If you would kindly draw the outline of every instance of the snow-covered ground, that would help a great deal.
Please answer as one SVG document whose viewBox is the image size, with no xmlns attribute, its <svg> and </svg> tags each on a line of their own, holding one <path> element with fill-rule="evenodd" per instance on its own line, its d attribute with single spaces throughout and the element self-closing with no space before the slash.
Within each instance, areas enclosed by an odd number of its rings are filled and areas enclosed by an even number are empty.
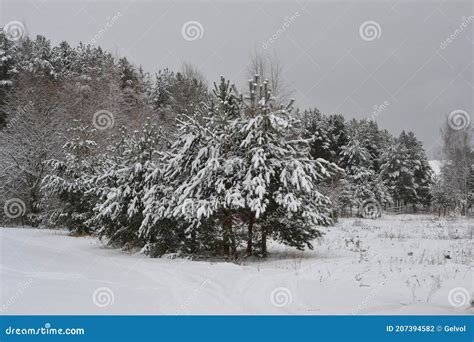
<svg viewBox="0 0 474 342">
<path fill-rule="evenodd" d="M 270 247 L 271 257 L 266 261 L 246 261 L 239 265 L 231 263 L 194 261 L 168 258 L 152 259 L 140 254 L 132 254 L 103 247 L 99 241 L 90 237 L 71 237 L 62 231 L 15 228 L 0 228 L 0 279 L 1 283 L 0 302 L 2 314 L 441 314 L 469 314 L 474 312 L 469 308 L 473 290 L 472 247 L 473 221 L 459 219 L 455 220 L 437 219 L 425 216 L 385 216 L 378 220 L 360 219 L 342 219 L 335 227 L 325 228 L 327 233 L 323 239 L 315 241 L 314 251 L 301 252 L 275 244 Z"/>
</svg>

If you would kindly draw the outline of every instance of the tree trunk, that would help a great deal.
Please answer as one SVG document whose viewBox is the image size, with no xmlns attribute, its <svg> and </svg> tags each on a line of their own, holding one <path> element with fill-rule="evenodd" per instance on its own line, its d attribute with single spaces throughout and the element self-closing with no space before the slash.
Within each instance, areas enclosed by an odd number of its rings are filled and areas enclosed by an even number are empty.
<svg viewBox="0 0 474 342">
<path fill-rule="evenodd" d="M 196 244 L 197 246 L 196 241 L 196 231 L 193 229 L 191 233 L 191 249 L 192 253 L 196 253 L 197 251 Z"/>
<path fill-rule="evenodd" d="M 230 216 L 229 222 L 230 220 L 229 227 L 230 242 L 231 256 L 234 257 L 235 257 L 237 253 L 236 242 L 235 235 L 233 231 L 232 222 L 232 216 Z"/>
<path fill-rule="evenodd" d="M 252 255 L 252 250 L 253 248 L 252 243 L 253 237 L 253 233 L 254 217 L 252 212 L 250 215 L 248 227 L 248 234 L 247 247 L 246 251 L 247 255 Z"/>
<path fill-rule="evenodd" d="M 236 248 L 236 244 L 235 235 L 233 234 L 232 223 L 232 214 L 230 211 L 226 211 L 225 213 L 224 211 L 223 228 L 223 251 L 226 256 L 236 255 L 237 251 Z"/>
<path fill-rule="evenodd" d="M 261 249 L 262 257 L 266 258 L 267 256 L 267 236 L 266 228 L 264 227 L 262 227 L 261 245 Z"/>
<path fill-rule="evenodd" d="M 230 254 L 230 232 L 232 223 L 230 217 L 230 215 L 226 212 L 225 211 L 222 225 L 223 231 L 223 254 L 227 256 L 231 255 Z"/>
</svg>

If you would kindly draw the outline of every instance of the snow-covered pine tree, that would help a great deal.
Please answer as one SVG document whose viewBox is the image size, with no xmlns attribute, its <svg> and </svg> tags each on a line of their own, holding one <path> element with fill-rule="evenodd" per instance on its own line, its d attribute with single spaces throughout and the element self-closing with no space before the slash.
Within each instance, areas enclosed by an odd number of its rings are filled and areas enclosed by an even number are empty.
<svg viewBox="0 0 474 342">
<path fill-rule="evenodd" d="M 58 78 L 66 80 L 71 79 L 78 76 L 73 73 L 73 69 L 72 69 L 74 61 L 77 59 L 77 54 L 76 50 L 69 45 L 65 40 L 58 45 L 52 49 L 52 59 L 51 63 L 56 71 Z"/>
<path fill-rule="evenodd" d="M 191 116 L 196 113 L 200 113 L 202 106 L 206 104 L 208 100 L 208 89 L 206 79 L 197 68 L 189 64 L 184 63 L 180 71 L 176 73 L 172 83 L 170 101 L 171 99 L 171 107 L 174 113 L 179 114 L 185 114 Z"/>
<path fill-rule="evenodd" d="M 313 159 L 321 158 L 334 163 L 344 169 L 346 165 L 341 165 L 338 157 L 341 153 L 341 148 L 347 144 L 348 135 L 345 121 L 343 115 L 333 115 L 327 116 L 320 113 L 318 109 L 304 111 L 300 116 L 302 137 L 308 140 L 310 147 L 310 154 Z M 333 205 L 332 216 L 335 221 L 338 215 L 338 209 L 349 206 L 339 201 L 346 197 L 340 195 L 344 190 L 342 174 L 337 173 L 330 180 L 321 185 L 320 192 L 329 197 Z"/>
<path fill-rule="evenodd" d="M 244 205 L 244 200 L 241 194 L 242 168 L 243 162 L 241 158 L 237 139 L 236 131 L 241 114 L 241 98 L 237 93 L 235 87 L 230 87 L 230 82 L 221 76 L 220 85 L 214 84 L 213 94 L 208 111 L 209 126 L 213 131 L 219 146 L 220 161 L 221 169 L 216 170 L 212 164 L 205 167 L 213 170 L 212 174 L 216 177 L 215 190 L 217 199 L 220 203 L 220 215 L 222 218 L 222 229 L 224 254 L 229 255 L 235 255 L 239 243 L 234 222 L 235 216 L 240 214 Z M 204 172 L 202 179 L 206 177 Z"/>
<path fill-rule="evenodd" d="M 235 150 L 237 145 L 232 141 L 235 121 L 239 115 L 239 102 L 228 82 L 222 77 L 220 84 L 214 86 L 213 97 L 209 105 L 193 116 L 182 115 L 179 121 L 179 137 L 169 151 L 169 155 L 164 161 L 164 167 L 161 181 L 166 184 L 170 184 L 173 189 L 169 194 L 166 204 L 156 202 L 156 194 L 147 194 L 147 201 L 149 205 L 146 210 L 145 225 L 156 224 L 163 219 L 173 219 L 187 222 L 187 227 L 184 233 L 186 240 L 184 244 L 186 252 L 210 252 L 231 255 L 235 254 L 238 242 L 232 227 L 234 213 L 242 206 L 243 200 L 240 194 L 238 177 L 241 162 L 236 156 Z"/>
<path fill-rule="evenodd" d="M 413 165 L 414 173 L 414 180 L 416 185 L 417 197 L 417 202 L 413 204 L 416 211 L 416 204 L 420 204 L 425 206 L 429 205 L 431 200 L 430 189 L 433 182 L 433 171 L 430 166 L 426 156 L 426 154 L 421 141 L 417 139 L 413 132 L 409 132 L 405 134 L 402 131 L 400 138 L 408 150 L 409 156 Z"/>
<path fill-rule="evenodd" d="M 429 189 L 432 183 L 432 171 L 427 160 L 424 149 L 412 132 L 406 133 L 403 131 L 392 146 L 385 151 L 381 158 L 381 172 L 389 187 L 393 198 L 399 208 L 403 205 L 407 211 L 407 205 L 411 204 L 416 211 L 416 204 L 428 205 L 430 200 L 430 193 Z"/>
<path fill-rule="evenodd" d="M 234 256 L 241 239 L 247 239 L 247 252 L 253 253 L 252 243 L 255 233 L 259 234 L 261 255 L 266 255 L 266 242 L 269 237 L 298 248 L 311 247 L 311 241 L 320 234 L 315 225 L 330 224 L 330 201 L 317 190 L 318 184 L 332 175 L 339 168 L 323 159 L 311 160 L 308 143 L 299 136 L 294 128 L 297 120 L 291 115 L 292 104 L 284 108 L 272 108 L 272 98 L 266 82 L 260 84 L 258 77 L 250 83 L 250 94 L 244 103 L 225 78 L 215 86 L 212 99 L 205 112 L 191 117 L 183 115 L 180 121 L 180 136 L 164 160 L 163 170 L 156 169 L 147 179 L 157 184 L 169 184 L 172 191 L 168 192 L 166 201 L 157 201 L 157 193 L 160 197 L 164 192 L 151 186 L 146 196 L 145 223 L 142 227 L 143 231 L 148 231 L 165 219 L 173 219 L 186 222 L 185 234 L 184 250 L 195 253 L 211 252 Z M 246 223 L 248 237 L 236 233 L 238 222 Z"/>
<path fill-rule="evenodd" d="M 415 181 L 413 164 L 408 156 L 408 149 L 397 139 L 396 143 L 388 148 L 384 153 L 381 159 L 381 172 L 382 176 L 389 188 L 393 199 L 398 209 L 401 209 L 402 205 L 405 205 L 409 203 L 416 203 L 418 198 L 416 189 L 417 185 Z"/>
<path fill-rule="evenodd" d="M 194 161 L 202 147 L 209 145 L 210 139 L 208 130 L 197 121 L 187 116 L 183 116 L 183 120 L 180 120 L 178 138 L 162 158 L 162 162 L 149 171 L 144 180 L 148 183 L 147 190 L 144 194 L 144 219 L 140 228 L 141 235 L 146 236 L 148 241 L 147 252 L 155 257 L 168 252 L 188 252 L 195 253 L 199 249 L 197 240 L 201 238 L 196 234 L 200 222 L 193 220 L 194 208 L 186 202 L 181 204 L 178 210 L 180 194 L 176 193 L 176 188 L 192 176 Z M 162 238 L 168 229 L 161 225 L 169 219 L 172 233 L 183 237 L 178 245 L 165 246 L 166 240 Z M 182 234 L 175 231 L 183 228 Z"/>
<path fill-rule="evenodd" d="M 302 249 L 306 246 L 312 248 L 311 241 L 322 233 L 315 226 L 331 224 L 330 214 L 331 206 L 329 199 L 318 191 L 318 184 L 330 177 L 338 170 L 337 166 L 323 159 L 314 160 L 310 157 L 308 142 L 297 135 L 295 128 L 296 120 L 292 115 L 293 100 L 285 107 L 273 108 L 273 101 L 270 89 L 267 81 L 261 82 L 257 74 L 254 79 L 249 82 L 250 90 L 245 109 L 246 117 L 239 123 L 242 136 L 240 147 L 245 166 L 242 191 L 246 201 L 246 206 L 252 215 L 251 222 L 259 228 L 260 242 L 260 252 L 265 257 L 267 253 L 267 238 L 271 237 L 285 244 Z"/>
<path fill-rule="evenodd" d="M 374 172 L 378 174 L 380 169 L 379 161 L 385 145 L 384 137 L 383 132 L 379 130 L 376 122 L 372 120 L 364 119 L 358 121 L 354 119 L 349 122 L 349 131 L 353 133 L 350 134 L 356 134 L 361 145 L 366 149 L 369 154 L 372 165 Z"/>
<path fill-rule="evenodd" d="M 143 200 L 146 191 L 147 191 L 145 179 L 146 175 L 156 168 L 154 162 L 162 148 L 163 140 L 163 134 L 159 128 L 148 121 L 141 130 L 130 133 L 124 128 L 120 129 L 121 135 L 120 141 L 114 145 L 115 155 L 104 161 L 101 172 L 93 177 L 90 181 L 92 188 L 89 192 L 97 196 L 98 201 L 95 207 L 96 214 L 92 220 L 95 225 L 100 227 L 98 231 L 99 236 L 108 238 L 110 244 L 129 248 L 145 245 L 145 240 L 140 233 L 140 228 L 144 219 L 143 212 L 145 208 Z"/>
<path fill-rule="evenodd" d="M 430 189 L 431 203 L 434 210 L 438 212 L 438 216 L 444 215 L 445 217 L 447 214 L 447 210 L 450 208 L 455 208 L 456 204 L 455 198 L 450 193 L 449 188 L 442 177 L 434 177 L 433 183 Z"/>
<path fill-rule="evenodd" d="M 310 147 L 311 148 L 310 152 L 313 159 L 322 158 L 335 163 L 339 162 L 338 157 L 341 152 L 341 148 L 347 144 L 348 134 L 346 124 L 343 115 L 332 115 L 328 116 L 321 114 L 319 110 L 315 108 L 316 109 L 304 111 L 300 116 L 301 124 L 303 128 L 303 137 L 309 139 Z M 346 166 L 338 164 L 339 166 L 344 168 Z"/>
<path fill-rule="evenodd" d="M 468 215 L 468 210 L 469 212 L 470 210 L 469 214 L 472 216 L 473 215 L 474 199 L 474 150 L 471 150 L 471 167 L 469 179 L 468 185 L 469 183 L 469 192 L 467 198 L 467 202 L 466 215 Z"/>
<path fill-rule="evenodd" d="M 375 171 L 373 159 L 367 148 L 362 145 L 359 136 L 360 132 L 354 131 L 348 141 L 347 145 L 342 147 L 338 163 L 345 166 L 346 178 L 342 181 L 343 185 L 339 200 L 344 206 L 349 206 L 350 209 L 355 206 L 359 215 L 364 216 L 365 214 L 363 206 L 365 202 L 380 207 L 376 215 L 380 216 L 382 206 L 391 200 L 390 195 L 383 181 Z"/>
<path fill-rule="evenodd" d="M 4 127 L 6 123 L 7 115 L 8 114 L 3 108 L 6 99 L 6 95 L 11 89 L 13 85 L 13 81 L 15 73 L 15 62 L 14 58 L 15 50 L 15 45 L 11 41 L 7 39 L 3 31 L 0 26 L 0 129 Z"/>
<path fill-rule="evenodd" d="M 118 60 L 117 71 L 119 75 L 118 82 L 121 93 L 120 100 L 120 110 L 121 116 L 127 118 L 126 124 L 128 128 L 135 129 L 141 128 L 146 122 L 148 118 L 152 118 L 154 113 L 148 96 L 149 90 L 146 83 L 148 75 L 145 74 L 141 68 L 137 70 L 125 57 Z"/>
<path fill-rule="evenodd" d="M 300 115 L 300 119 L 302 127 L 302 134 L 306 139 L 310 139 L 310 151 L 311 155 L 314 159 L 321 158 L 328 160 L 335 158 L 336 154 L 331 149 L 332 145 L 330 128 L 330 124 L 326 117 L 316 108 L 314 109 L 306 110 Z"/>
<path fill-rule="evenodd" d="M 372 161 L 368 152 L 360 143 L 357 137 L 351 137 L 348 142 L 348 144 L 342 147 L 338 162 L 340 164 L 347 165 L 345 169 L 346 177 L 342 180 L 343 186 L 339 201 L 344 205 L 343 211 L 347 207 L 352 210 L 353 207 L 357 208 L 359 216 L 361 214 L 360 209 L 361 204 L 367 199 L 373 198 L 375 197 L 371 189 L 371 182 L 375 180 L 376 176 L 372 169 L 373 167 Z"/>
<path fill-rule="evenodd" d="M 142 198 L 143 204 L 143 218 L 137 235 L 147 243 L 142 251 L 153 257 L 161 256 L 166 253 L 183 252 L 191 244 L 186 244 L 186 237 L 185 233 L 188 226 L 187 222 L 179 217 L 173 217 L 172 210 L 176 202 L 174 196 L 174 185 L 169 182 L 170 179 L 166 177 L 164 173 L 166 164 L 160 160 L 154 163 L 153 168 L 148 168 L 145 172 Z M 160 159 L 166 160 L 167 151 Z M 189 248 L 193 251 L 193 245 Z"/>
<path fill-rule="evenodd" d="M 65 136 L 66 142 L 63 147 L 64 155 L 64 159 L 52 159 L 47 161 L 46 164 L 50 169 L 49 174 L 42 180 L 42 190 L 45 195 L 45 203 L 47 203 L 46 214 L 46 223 L 50 226 L 59 226 L 66 227 L 75 234 L 89 233 L 93 230 L 93 226 L 89 222 L 92 216 L 96 198 L 87 191 L 91 189 L 87 180 L 96 173 L 96 156 L 98 147 L 94 139 L 95 129 L 83 125 L 76 120 Z"/>
<path fill-rule="evenodd" d="M 337 162 L 338 157 L 341 153 L 342 147 L 346 145 L 349 138 L 349 134 L 346 122 L 343 115 L 339 114 L 328 115 L 329 128 L 330 128 L 329 132 L 330 136 L 331 146 L 330 148 L 333 153 L 333 157 L 328 161 Z M 343 168 L 347 165 L 337 165 Z"/>
</svg>

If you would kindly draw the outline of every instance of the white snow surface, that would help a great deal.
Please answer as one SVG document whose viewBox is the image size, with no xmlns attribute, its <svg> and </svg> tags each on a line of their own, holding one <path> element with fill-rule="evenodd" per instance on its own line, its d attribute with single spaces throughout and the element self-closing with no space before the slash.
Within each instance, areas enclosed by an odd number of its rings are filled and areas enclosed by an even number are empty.
<svg viewBox="0 0 474 342">
<path fill-rule="evenodd" d="M 65 231 L 24 228 L 0 228 L 0 308 L 3 314 L 235 314 L 331 314 L 429 314 L 438 315 L 474 313 L 470 305 L 473 287 L 472 258 L 472 240 L 473 222 L 463 219 L 442 219 L 425 216 L 385 216 L 377 220 L 363 219 L 343 219 L 334 227 L 322 228 L 327 234 L 314 242 L 314 250 L 302 252 L 271 242 L 269 259 L 265 261 L 251 260 L 235 263 L 200 261 L 166 257 L 153 259 L 138 253 L 133 254 L 105 247 L 97 239 L 90 237 L 71 237 Z M 469 298 L 462 298 L 462 305 L 458 307 L 451 305 L 448 297 L 451 290 L 457 288 L 467 289 Z"/>
</svg>

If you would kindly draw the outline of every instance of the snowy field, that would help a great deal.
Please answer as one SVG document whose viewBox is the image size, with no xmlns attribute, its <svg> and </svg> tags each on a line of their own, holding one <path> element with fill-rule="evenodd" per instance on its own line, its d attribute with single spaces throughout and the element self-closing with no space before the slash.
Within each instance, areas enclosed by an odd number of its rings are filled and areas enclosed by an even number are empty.
<svg viewBox="0 0 474 342">
<path fill-rule="evenodd" d="M 138 253 L 132 254 L 106 248 L 93 237 L 70 237 L 63 231 L 10 228 L 0 228 L 1 249 L 0 272 L 1 287 L 0 300 L 2 314 L 301 314 L 435 314 L 474 314 L 466 297 L 452 305 L 448 297 L 451 290 L 460 287 L 468 290 L 471 298 L 473 289 L 472 248 L 473 220 L 460 219 L 454 220 L 439 219 L 426 216 L 385 216 L 378 220 L 354 219 L 343 219 L 334 227 L 325 228 L 326 236 L 314 242 L 315 250 L 302 252 L 275 244 L 271 244 L 269 261 L 246 260 L 238 264 L 220 262 L 194 261 L 167 257 L 152 259 Z"/>
</svg>

